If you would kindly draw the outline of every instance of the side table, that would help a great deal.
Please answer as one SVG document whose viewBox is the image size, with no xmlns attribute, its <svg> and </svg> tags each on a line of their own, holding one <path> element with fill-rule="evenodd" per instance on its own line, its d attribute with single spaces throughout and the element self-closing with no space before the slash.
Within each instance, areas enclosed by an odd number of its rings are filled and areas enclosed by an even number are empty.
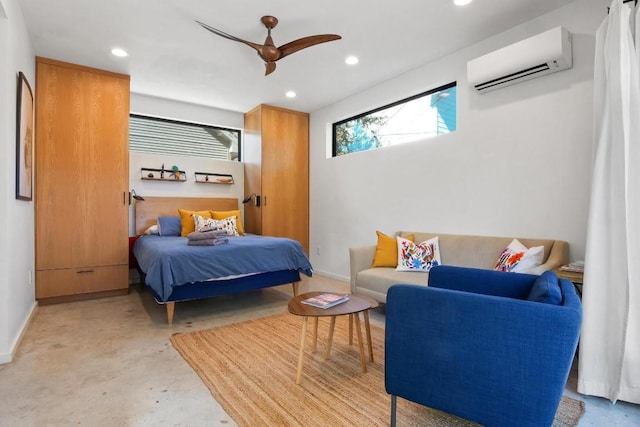
<svg viewBox="0 0 640 427">
<path fill-rule="evenodd" d="M 349 295 L 349 300 L 330 308 L 326 309 L 319 308 L 302 303 L 303 300 L 326 292 L 309 292 L 295 297 L 291 299 L 288 305 L 288 309 L 291 314 L 303 317 L 302 331 L 296 377 L 296 384 L 299 384 L 301 380 L 305 342 L 308 320 L 311 316 L 315 321 L 313 337 L 313 348 L 315 351 L 317 340 L 317 322 L 319 317 L 331 317 L 327 347 L 325 359 L 329 359 L 332 343 L 336 316 L 345 315 L 349 315 L 354 320 L 358 342 L 362 372 L 366 373 L 367 371 L 359 314 L 360 312 L 364 312 L 365 330 L 368 342 L 368 347 L 370 359 L 373 362 L 373 353 L 368 312 L 368 310 L 378 307 L 378 302 L 368 297 L 353 295 Z"/>
</svg>

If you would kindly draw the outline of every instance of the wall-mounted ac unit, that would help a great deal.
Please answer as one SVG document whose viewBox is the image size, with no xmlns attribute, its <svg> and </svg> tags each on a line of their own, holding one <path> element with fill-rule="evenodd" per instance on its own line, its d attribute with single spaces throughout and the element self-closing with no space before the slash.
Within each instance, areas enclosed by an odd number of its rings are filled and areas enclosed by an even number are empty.
<svg viewBox="0 0 640 427">
<path fill-rule="evenodd" d="M 564 27 L 557 27 L 477 58 L 468 62 L 467 67 L 468 81 L 480 93 L 486 92 L 559 71 L 567 69 L 572 67 L 572 35 Z"/>
</svg>

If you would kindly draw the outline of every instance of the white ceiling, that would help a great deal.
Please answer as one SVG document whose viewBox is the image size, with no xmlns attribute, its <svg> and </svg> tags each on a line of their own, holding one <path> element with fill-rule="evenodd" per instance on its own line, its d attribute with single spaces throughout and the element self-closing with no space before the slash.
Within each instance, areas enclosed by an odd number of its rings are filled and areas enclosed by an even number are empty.
<svg viewBox="0 0 640 427">
<path fill-rule="evenodd" d="M 575 0 L 475 0 L 467 6 L 456 7 L 451 0 L 348 1 L 344 0 L 304 1 L 260 0 L 19 0 L 37 55 L 131 75 L 131 88 L 133 92 L 243 112 L 264 103 L 310 112 L 397 75 L 508 29 L 569 3 Z M 343 39 L 308 48 L 280 60 L 274 73 L 264 77 L 264 65 L 254 50 L 243 44 L 219 37 L 205 30 L 193 21 L 197 20 L 243 39 L 263 44 L 267 32 L 259 20 L 264 15 L 274 15 L 281 21 L 271 34 L 277 46 L 305 36 L 328 33 L 339 34 Z M 122 59 L 112 56 L 109 51 L 116 46 L 126 49 L 131 56 Z M 348 55 L 358 55 L 361 63 L 350 67 L 343 62 Z M 287 90 L 293 90 L 299 95 L 294 100 L 284 97 Z"/>
</svg>

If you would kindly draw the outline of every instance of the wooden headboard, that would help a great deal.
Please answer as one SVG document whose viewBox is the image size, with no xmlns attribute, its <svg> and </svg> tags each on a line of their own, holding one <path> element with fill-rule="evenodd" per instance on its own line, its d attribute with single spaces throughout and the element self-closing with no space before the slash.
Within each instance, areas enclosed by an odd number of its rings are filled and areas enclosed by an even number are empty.
<svg viewBox="0 0 640 427">
<path fill-rule="evenodd" d="M 178 209 L 184 209 L 197 211 L 204 210 L 210 210 L 225 211 L 238 209 L 238 199 L 234 198 L 206 198 L 184 197 L 148 197 L 144 196 L 144 201 L 136 201 L 135 206 L 135 226 L 136 234 L 142 234 L 149 227 L 157 223 L 157 216 L 178 216 Z"/>
</svg>

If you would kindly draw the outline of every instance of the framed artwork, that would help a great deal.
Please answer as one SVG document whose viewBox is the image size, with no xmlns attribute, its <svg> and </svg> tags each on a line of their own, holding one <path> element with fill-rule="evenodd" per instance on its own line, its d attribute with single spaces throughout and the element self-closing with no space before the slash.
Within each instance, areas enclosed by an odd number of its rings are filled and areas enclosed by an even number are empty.
<svg viewBox="0 0 640 427">
<path fill-rule="evenodd" d="M 33 182 L 34 122 L 34 103 L 33 94 L 29 84 L 24 74 L 20 71 L 18 76 L 17 95 L 16 150 L 16 199 L 31 201 L 33 196 Z"/>
</svg>

